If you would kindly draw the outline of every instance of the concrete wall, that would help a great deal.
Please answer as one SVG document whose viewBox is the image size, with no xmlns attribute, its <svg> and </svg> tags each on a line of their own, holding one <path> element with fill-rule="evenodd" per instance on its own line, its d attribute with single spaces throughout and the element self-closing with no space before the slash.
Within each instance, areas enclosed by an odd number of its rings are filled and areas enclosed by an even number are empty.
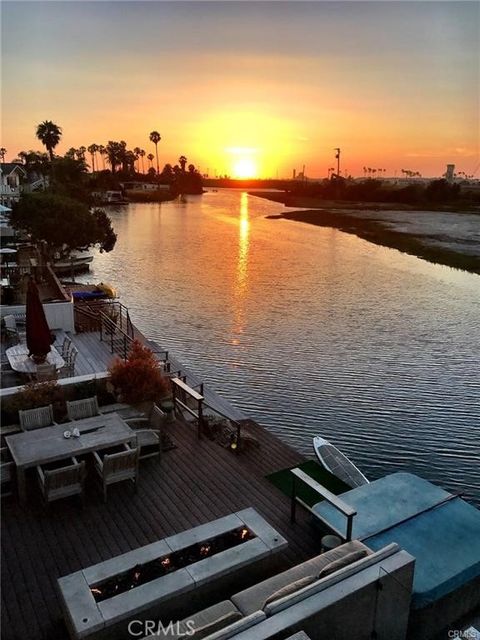
<svg viewBox="0 0 480 640">
<path fill-rule="evenodd" d="M 64 302 L 44 303 L 43 306 L 48 325 L 50 329 L 62 329 L 67 332 L 75 333 L 74 318 L 74 305 L 73 301 L 66 301 Z M 1 311 L 1 316 L 21 314 L 26 314 L 26 309 L 25 305 L 13 305 L 11 306 L 2 306 Z"/>
</svg>

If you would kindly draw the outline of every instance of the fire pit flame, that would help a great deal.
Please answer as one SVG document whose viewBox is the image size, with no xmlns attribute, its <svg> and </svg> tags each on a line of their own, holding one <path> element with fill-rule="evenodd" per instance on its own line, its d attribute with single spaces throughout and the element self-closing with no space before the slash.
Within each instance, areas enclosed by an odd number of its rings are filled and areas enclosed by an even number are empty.
<svg viewBox="0 0 480 640">
<path fill-rule="evenodd" d="M 170 566 L 171 562 L 170 557 L 167 556 L 167 557 L 161 559 L 161 563 L 162 567 L 167 568 Z"/>
<path fill-rule="evenodd" d="M 201 545 L 199 553 L 203 557 L 207 556 L 209 553 L 211 548 L 211 544 L 210 543 L 206 543 Z"/>
<path fill-rule="evenodd" d="M 91 593 L 95 595 L 102 595 L 102 590 L 97 588 L 91 588 Z"/>
<path fill-rule="evenodd" d="M 243 540 L 245 540 L 249 535 L 249 530 L 245 527 L 241 530 L 240 534 L 240 538 Z"/>
</svg>

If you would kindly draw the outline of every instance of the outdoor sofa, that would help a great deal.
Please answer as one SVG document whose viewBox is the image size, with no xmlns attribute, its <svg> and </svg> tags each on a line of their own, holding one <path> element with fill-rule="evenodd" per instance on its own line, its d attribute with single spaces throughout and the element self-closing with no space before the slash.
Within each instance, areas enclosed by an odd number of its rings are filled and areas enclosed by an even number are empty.
<svg viewBox="0 0 480 640">
<path fill-rule="evenodd" d="M 405 639 L 408 620 L 414 559 L 393 543 L 375 553 L 359 541 L 351 541 L 269 578 L 181 621 L 172 635 L 172 628 L 164 635 L 156 629 L 154 635 L 145 636 L 143 640 L 166 638 L 173 640 L 189 637 L 195 640 L 260 640 L 268 638 L 282 639 L 297 631 L 305 630 L 313 640 L 328 637 L 335 627 L 335 640 L 370 638 L 373 631 L 380 631 L 392 640 Z M 379 579 L 384 593 L 378 599 Z"/>
</svg>

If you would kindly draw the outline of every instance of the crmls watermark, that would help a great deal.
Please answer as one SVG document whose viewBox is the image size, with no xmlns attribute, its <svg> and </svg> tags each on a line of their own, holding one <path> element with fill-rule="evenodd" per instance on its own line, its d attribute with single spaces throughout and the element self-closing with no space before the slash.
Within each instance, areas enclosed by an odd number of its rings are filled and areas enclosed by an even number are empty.
<svg viewBox="0 0 480 640">
<path fill-rule="evenodd" d="M 145 636 L 155 636 L 155 635 L 168 639 L 169 636 L 177 638 L 192 636 L 195 632 L 194 621 L 190 620 L 180 623 L 171 621 L 166 625 L 154 620 L 147 620 L 143 621 L 139 620 L 133 620 L 128 625 L 128 631 L 131 636 L 135 638 L 142 638 Z"/>
<path fill-rule="evenodd" d="M 469 629 L 463 630 L 448 630 L 448 638 L 452 639 L 465 640 L 478 640 L 480 637 L 480 633 L 474 628 L 470 627 Z"/>
</svg>

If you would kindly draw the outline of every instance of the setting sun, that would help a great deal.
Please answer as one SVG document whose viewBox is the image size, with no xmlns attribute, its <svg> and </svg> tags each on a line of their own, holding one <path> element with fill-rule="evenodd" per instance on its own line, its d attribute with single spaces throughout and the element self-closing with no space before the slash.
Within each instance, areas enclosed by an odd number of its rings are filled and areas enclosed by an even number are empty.
<svg viewBox="0 0 480 640">
<path fill-rule="evenodd" d="M 233 167 L 233 174 L 235 178 L 253 178 L 257 176 L 257 167 L 255 162 L 253 159 L 244 157 L 239 159 L 234 162 Z"/>
</svg>

